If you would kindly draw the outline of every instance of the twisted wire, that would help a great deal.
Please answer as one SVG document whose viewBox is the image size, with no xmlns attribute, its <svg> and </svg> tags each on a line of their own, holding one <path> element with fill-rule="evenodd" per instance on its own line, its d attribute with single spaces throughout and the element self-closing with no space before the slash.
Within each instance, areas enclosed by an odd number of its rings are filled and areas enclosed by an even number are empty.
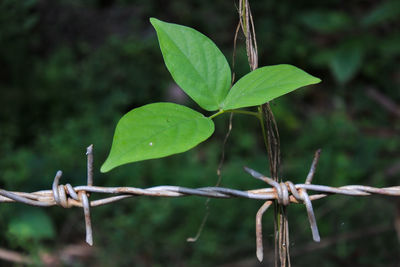
<svg viewBox="0 0 400 267">
<path fill-rule="evenodd" d="M 196 196 L 216 198 L 242 198 L 262 200 L 277 200 L 283 203 L 285 199 L 280 199 L 276 192 L 276 188 L 264 188 L 244 191 L 228 188 L 216 187 L 189 188 L 177 186 L 170 186 L 166 185 L 147 188 L 125 187 L 118 187 L 80 186 L 73 187 L 70 184 L 58 186 L 58 191 L 66 196 L 66 202 L 61 201 L 58 205 L 54 195 L 53 190 L 44 190 L 30 193 L 9 191 L 0 188 L 0 203 L 5 202 L 18 202 L 33 206 L 46 207 L 59 205 L 66 208 L 75 207 L 82 207 L 81 201 L 73 196 L 80 192 L 110 194 L 115 196 L 90 201 L 90 206 L 101 206 L 127 198 L 138 196 L 165 197 L 175 197 Z M 339 187 L 333 187 L 321 185 L 307 184 L 294 184 L 287 180 L 284 184 L 290 187 L 285 190 L 293 195 L 288 196 L 290 203 L 301 203 L 301 197 L 296 196 L 294 192 L 304 189 L 317 192 L 318 194 L 309 195 L 309 199 L 312 201 L 323 198 L 329 195 L 336 194 L 351 196 L 366 196 L 373 195 L 400 196 L 400 186 L 396 186 L 380 188 L 358 185 L 350 185 Z M 68 203 L 65 206 L 61 203 Z"/>
<path fill-rule="evenodd" d="M 272 187 L 249 190 L 242 190 L 220 187 L 189 188 L 178 186 L 163 185 L 147 188 L 125 187 L 105 187 L 93 186 L 93 149 L 92 145 L 87 148 L 88 164 L 88 170 L 87 185 L 77 186 L 59 184 L 62 174 L 61 170 L 56 172 L 51 190 L 44 190 L 30 193 L 9 191 L 0 188 L 0 203 L 18 202 L 33 206 L 46 207 L 57 205 L 64 208 L 79 207 L 83 208 L 86 228 L 86 241 L 89 245 L 93 244 L 92 228 L 91 224 L 90 207 L 105 205 L 128 198 L 140 196 L 163 197 L 177 197 L 196 196 L 212 198 L 246 198 L 266 201 L 257 213 L 256 218 L 256 234 L 257 258 L 262 262 L 263 255 L 261 219 L 263 214 L 274 201 L 287 207 L 291 203 L 305 204 L 314 242 L 320 242 L 320 237 L 312 205 L 312 201 L 326 197 L 333 194 L 352 196 L 367 196 L 371 195 L 400 196 L 400 186 L 396 186 L 381 188 L 359 185 L 349 185 L 338 187 L 311 184 L 320 152 L 316 153 L 308 175 L 304 184 L 295 184 L 290 181 L 277 182 L 248 167 L 244 167 L 245 171 L 255 178 L 263 181 Z M 93 200 L 88 200 L 91 193 L 113 195 Z M 315 194 L 309 195 L 308 191 L 313 191 Z"/>
</svg>

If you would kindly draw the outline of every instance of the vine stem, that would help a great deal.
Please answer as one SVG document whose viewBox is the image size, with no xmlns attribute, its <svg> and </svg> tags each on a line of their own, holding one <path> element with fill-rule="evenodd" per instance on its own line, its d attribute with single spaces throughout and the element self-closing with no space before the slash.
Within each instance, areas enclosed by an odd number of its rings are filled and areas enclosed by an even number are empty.
<svg viewBox="0 0 400 267">
<path fill-rule="evenodd" d="M 260 119 L 260 113 L 258 112 L 254 112 L 245 110 L 237 109 L 232 109 L 230 110 L 220 110 L 216 113 L 208 117 L 208 118 L 212 119 L 216 117 L 225 113 L 235 113 L 249 115 L 254 116 Z"/>
<path fill-rule="evenodd" d="M 264 141 L 268 155 L 271 175 L 274 180 L 278 181 L 278 173 L 280 160 L 279 135 L 276 123 L 268 102 L 258 107 L 258 117 L 260 121 Z M 289 252 L 285 243 L 289 240 L 286 211 L 280 203 L 274 202 L 274 211 L 275 255 L 275 266 L 278 267 L 278 260 L 282 267 L 291 266 Z M 246 50 L 251 71 L 252 71 L 258 68 L 258 53 L 254 23 L 250 7 L 249 0 L 239 0 L 239 22 L 246 39 Z M 259 256 L 262 251 L 258 250 Z"/>
<path fill-rule="evenodd" d="M 270 152 L 270 148 L 268 144 L 268 140 L 265 127 L 264 120 L 262 116 L 263 116 L 263 114 L 261 106 L 259 106 L 258 109 L 258 116 L 260 124 L 262 131 L 263 138 L 266 149 L 269 154 Z"/>
</svg>

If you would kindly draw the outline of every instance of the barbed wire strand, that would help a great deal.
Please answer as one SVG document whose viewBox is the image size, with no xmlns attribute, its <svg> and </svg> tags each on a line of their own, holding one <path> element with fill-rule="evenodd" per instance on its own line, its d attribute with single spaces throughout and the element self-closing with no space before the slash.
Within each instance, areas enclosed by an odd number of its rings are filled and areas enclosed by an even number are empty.
<svg viewBox="0 0 400 267">
<path fill-rule="evenodd" d="M 187 187 L 163 185 L 147 188 L 123 187 L 102 187 L 93 185 L 93 145 L 87 148 L 88 172 L 87 185 L 73 187 L 69 184 L 63 185 L 58 183 L 62 176 L 62 171 L 57 171 L 53 181 L 52 189 L 33 192 L 29 193 L 23 192 L 8 191 L 0 188 L 0 203 L 20 202 L 28 205 L 42 207 L 59 206 L 64 208 L 79 207 L 83 208 L 86 228 L 86 242 L 92 246 L 93 242 L 92 226 L 90 212 L 90 208 L 110 204 L 128 198 L 140 196 L 161 197 L 175 197 L 196 196 L 212 198 L 243 198 L 267 201 L 256 214 L 256 246 L 257 258 L 262 262 L 263 256 L 261 217 L 274 201 L 287 207 L 291 203 L 305 204 L 307 213 L 314 242 L 319 242 L 320 238 L 311 202 L 335 194 L 353 196 L 369 196 L 374 194 L 400 197 L 400 186 L 394 186 L 381 188 L 359 185 L 349 185 L 338 187 L 311 184 L 320 154 L 320 149 L 316 153 L 313 162 L 304 184 L 294 184 L 290 181 L 279 183 L 248 167 L 243 168 L 254 178 L 264 181 L 272 187 L 249 190 L 241 190 L 219 187 L 185 188 Z M 115 195 L 88 201 L 91 193 Z M 312 191 L 316 194 L 309 195 L 308 191 Z"/>
</svg>

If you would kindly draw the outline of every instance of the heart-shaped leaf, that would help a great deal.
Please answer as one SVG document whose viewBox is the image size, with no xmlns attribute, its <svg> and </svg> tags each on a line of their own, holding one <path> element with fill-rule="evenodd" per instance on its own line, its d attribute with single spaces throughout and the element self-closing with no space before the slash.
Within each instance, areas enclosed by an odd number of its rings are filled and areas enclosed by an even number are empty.
<svg viewBox="0 0 400 267">
<path fill-rule="evenodd" d="M 212 120 L 189 108 L 181 105 L 170 103 L 153 103 L 134 109 L 123 116 L 118 123 L 115 132 L 112 147 L 109 156 L 101 168 L 101 172 L 107 172 L 116 167 L 124 164 L 148 159 L 159 158 L 174 154 L 180 153 L 188 150 L 205 140 L 214 132 L 214 124 Z"/>
<path fill-rule="evenodd" d="M 310 75 L 297 67 L 291 65 L 281 64 L 283 65 L 266 66 L 253 71 L 243 77 L 232 87 L 223 103 L 222 108 L 225 110 L 260 105 L 265 103 L 294 90 L 307 85 L 319 83 L 320 79 Z"/>
<path fill-rule="evenodd" d="M 210 111 L 218 110 L 226 96 L 231 84 L 231 71 L 226 59 L 222 53 L 214 43 L 207 37 L 201 33 L 189 27 L 164 22 L 151 17 L 150 21 L 156 30 L 160 46 L 164 59 L 166 65 L 174 80 L 192 99 L 204 109 Z"/>
</svg>

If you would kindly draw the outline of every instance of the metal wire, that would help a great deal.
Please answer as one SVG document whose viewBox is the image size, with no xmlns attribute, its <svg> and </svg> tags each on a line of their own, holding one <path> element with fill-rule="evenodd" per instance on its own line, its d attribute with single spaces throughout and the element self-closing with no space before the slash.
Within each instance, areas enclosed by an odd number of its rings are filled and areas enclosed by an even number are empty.
<svg viewBox="0 0 400 267">
<path fill-rule="evenodd" d="M 14 202 L 18 202 L 33 206 L 46 207 L 57 205 L 64 208 L 78 207 L 82 207 L 84 211 L 86 230 L 86 241 L 89 245 L 93 245 L 93 240 L 90 213 L 90 207 L 106 205 L 127 198 L 140 196 L 163 197 L 175 197 L 196 196 L 212 198 L 245 198 L 269 201 L 270 205 L 263 205 L 257 214 L 256 223 L 257 257 L 261 261 L 263 257 L 262 248 L 262 238 L 261 219 L 262 215 L 274 201 L 286 206 L 292 203 L 296 203 L 305 204 L 314 241 L 319 242 L 320 238 L 311 202 L 333 194 L 337 194 L 351 196 L 368 196 L 373 194 L 400 197 L 400 186 L 396 186 L 381 188 L 359 185 L 348 185 L 340 187 L 335 187 L 311 184 L 320 152 L 319 150 L 316 153 L 308 175 L 304 184 L 294 184 L 290 181 L 283 182 L 279 183 L 271 179 L 252 169 L 245 167 L 245 171 L 255 178 L 267 183 L 272 187 L 249 190 L 239 190 L 221 187 L 204 187 L 195 189 L 177 186 L 170 186 L 164 185 L 147 188 L 123 187 L 105 187 L 93 186 L 93 149 L 92 145 L 87 148 L 88 164 L 88 185 L 78 186 L 73 187 L 69 184 L 64 185 L 60 185 L 59 182 L 62 176 L 62 172 L 58 170 L 55 176 L 51 190 L 46 190 L 29 193 L 9 191 L 0 188 L 0 203 Z M 90 193 L 114 195 L 95 200 L 89 201 Z M 312 191 L 317 194 L 309 195 L 307 191 Z"/>
<path fill-rule="evenodd" d="M 221 187 L 204 187 L 195 189 L 177 186 L 159 186 L 147 188 L 123 187 L 76 186 L 72 187 L 69 184 L 65 185 L 58 185 L 59 192 L 63 192 L 65 198 L 64 202 L 57 203 L 53 190 L 44 190 L 30 193 L 9 191 L 0 188 L 0 202 L 18 202 L 33 206 L 47 207 L 52 206 L 59 205 L 65 208 L 76 207 L 83 207 L 82 202 L 78 199 L 72 197 L 79 192 L 109 194 L 116 196 L 90 201 L 90 206 L 101 206 L 127 198 L 138 196 L 169 197 L 197 196 L 215 198 L 243 198 L 263 200 L 282 200 L 277 193 L 275 188 L 266 188 L 243 191 L 239 190 Z M 336 188 L 322 185 L 304 184 L 294 184 L 290 181 L 286 181 L 284 186 L 290 186 L 286 190 L 292 194 L 284 198 L 291 203 L 303 203 L 295 197 L 296 191 L 292 191 L 293 186 L 296 190 L 303 189 L 314 191 L 321 194 L 308 195 L 311 201 L 323 198 L 331 194 L 338 194 L 352 196 L 368 196 L 374 194 L 390 196 L 400 196 L 400 186 L 396 186 L 380 188 L 358 185 L 349 185 Z M 65 206 L 61 203 L 68 203 Z"/>
</svg>

